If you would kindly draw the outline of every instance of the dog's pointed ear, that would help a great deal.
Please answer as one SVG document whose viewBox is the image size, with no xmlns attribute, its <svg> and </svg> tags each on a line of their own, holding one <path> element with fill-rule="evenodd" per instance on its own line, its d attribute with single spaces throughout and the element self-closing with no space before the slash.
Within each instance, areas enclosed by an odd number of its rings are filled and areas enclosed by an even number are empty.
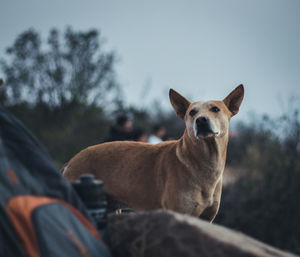
<svg viewBox="0 0 300 257">
<path fill-rule="evenodd" d="M 169 95 L 170 101 L 172 105 L 178 116 L 182 119 L 184 119 L 185 114 L 187 110 L 191 103 L 190 101 L 189 101 L 177 92 L 175 90 L 171 89 L 170 88 Z"/>
<path fill-rule="evenodd" d="M 239 108 L 242 102 L 244 95 L 244 88 L 242 84 L 241 84 L 233 90 L 223 101 L 231 113 L 232 115 L 230 116 L 233 116 L 237 114 L 239 110 Z"/>
</svg>

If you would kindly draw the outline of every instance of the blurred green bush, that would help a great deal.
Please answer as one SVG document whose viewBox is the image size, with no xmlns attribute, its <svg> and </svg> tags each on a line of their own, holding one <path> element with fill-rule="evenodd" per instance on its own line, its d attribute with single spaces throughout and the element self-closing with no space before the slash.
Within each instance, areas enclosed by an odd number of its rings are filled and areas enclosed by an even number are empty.
<svg viewBox="0 0 300 257">
<path fill-rule="evenodd" d="M 215 222 L 243 232 L 267 243 L 300 254 L 300 129 L 299 112 L 296 110 L 287 115 L 275 120 L 271 120 L 266 115 L 262 120 L 253 122 L 247 125 L 243 122 L 237 126 L 237 136 L 230 140 L 228 148 L 228 165 L 232 165 L 238 167 L 244 171 L 236 182 L 224 188 L 222 198 L 220 210 Z"/>
</svg>

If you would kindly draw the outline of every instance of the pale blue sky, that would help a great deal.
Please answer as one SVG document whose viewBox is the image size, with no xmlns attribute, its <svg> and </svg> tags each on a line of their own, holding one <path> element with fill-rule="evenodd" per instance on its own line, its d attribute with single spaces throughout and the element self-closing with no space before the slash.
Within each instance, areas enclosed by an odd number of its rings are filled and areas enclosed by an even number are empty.
<svg viewBox="0 0 300 257">
<path fill-rule="evenodd" d="M 45 40 L 51 27 L 55 27 L 63 30 L 70 24 L 75 30 L 100 29 L 106 40 L 105 49 L 115 50 L 120 58 L 116 68 L 119 82 L 122 86 L 126 102 L 141 106 L 149 104 L 157 98 L 164 108 L 170 108 L 167 90 L 171 87 L 193 100 L 207 100 L 224 98 L 237 84 L 244 83 L 246 92 L 245 99 L 239 115 L 243 119 L 250 110 L 260 114 L 265 113 L 274 116 L 288 110 L 288 99 L 292 96 L 300 98 L 300 0 L 294 0 L 190 0 L 153 0 L 149 1 L 137 0 L 92 0 L 88 1 L 70 0 L 0 0 L 1 5 L 0 12 L 0 57 L 3 57 L 5 48 L 10 45 L 18 34 L 31 27 L 42 33 Z M 145 85 L 150 86 L 145 91 Z"/>
</svg>

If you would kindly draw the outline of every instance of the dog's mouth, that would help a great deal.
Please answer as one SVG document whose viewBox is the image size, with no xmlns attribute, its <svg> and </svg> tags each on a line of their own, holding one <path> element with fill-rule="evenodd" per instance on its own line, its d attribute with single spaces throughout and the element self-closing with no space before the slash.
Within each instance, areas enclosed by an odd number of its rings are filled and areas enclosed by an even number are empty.
<svg viewBox="0 0 300 257">
<path fill-rule="evenodd" d="M 199 128 L 197 126 L 197 131 L 196 133 L 197 137 L 202 137 L 217 136 L 219 133 L 218 132 L 214 132 L 211 128 L 207 127 L 203 127 Z"/>
<path fill-rule="evenodd" d="M 219 132 L 216 132 L 213 130 L 209 121 L 202 121 L 198 122 L 196 121 L 195 127 L 195 131 L 196 137 L 200 138 L 207 137 L 218 136 L 219 134 Z"/>
</svg>

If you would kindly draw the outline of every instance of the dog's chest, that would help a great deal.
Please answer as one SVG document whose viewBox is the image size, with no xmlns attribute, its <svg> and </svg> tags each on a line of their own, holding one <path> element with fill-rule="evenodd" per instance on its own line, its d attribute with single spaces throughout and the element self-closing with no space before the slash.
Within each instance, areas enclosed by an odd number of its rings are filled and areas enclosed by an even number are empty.
<svg viewBox="0 0 300 257">
<path fill-rule="evenodd" d="M 209 192 L 202 192 L 204 191 L 193 189 L 195 190 L 190 190 L 186 192 L 182 195 L 181 208 L 185 213 L 188 213 L 194 216 L 199 216 L 203 211 L 205 209 L 213 204 L 213 193 Z"/>
<path fill-rule="evenodd" d="M 190 203 L 195 205 L 196 203 L 198 204 L 200 208 L 205 208 L 212 205 L 216 197 L 219 192 L 216 191 L 216 186 L 220 180 L 222 175 L 218 174 L 213 177 L 202 179 L 200 178 L 199 180 L 195 179 L 191 179 L 188 186 L 184 192 L 183 192 L 185 200 L 189 199 Z"/>
</svg>

